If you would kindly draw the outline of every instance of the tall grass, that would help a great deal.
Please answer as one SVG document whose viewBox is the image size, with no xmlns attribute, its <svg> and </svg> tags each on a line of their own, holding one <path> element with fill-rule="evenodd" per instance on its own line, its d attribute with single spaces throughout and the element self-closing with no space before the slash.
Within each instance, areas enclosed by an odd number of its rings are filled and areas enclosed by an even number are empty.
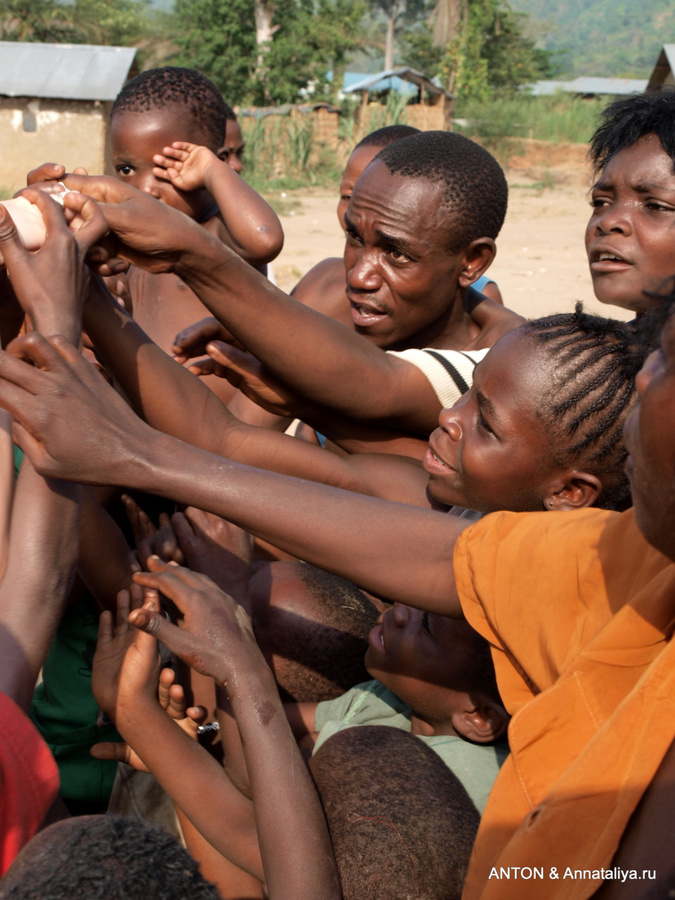
<svg viewBox="0 0 675 900">
<path fill-rule="evenodd" d="M 569 95 L 557 94 L 549 97 L 518 96 L 513 98 L 504 98 L 483 103 L 470 103 L 456 108 L 456 116 L 467 121 L 467 125 L 457 125 L 457 130 L 469 136 L 491 139 L 514 137 L 531 138 L 555 142 L 587 143 L 596 126 L 599 115 L 609 100 L 605 96 L 586 100 Z"/>
<path fill-rule="evenodd" d="M 246 146 L 246 180 L 256 189 L 262 191 L 283 190 L 309 186 L 333 186 L 341 177 L 342 165 L 335 150 L 325 146 L 315 139 L 311 117 L 274 115 L 258 119 L 247 117 L 241 119 L 242 132 Z"/>
</svg>

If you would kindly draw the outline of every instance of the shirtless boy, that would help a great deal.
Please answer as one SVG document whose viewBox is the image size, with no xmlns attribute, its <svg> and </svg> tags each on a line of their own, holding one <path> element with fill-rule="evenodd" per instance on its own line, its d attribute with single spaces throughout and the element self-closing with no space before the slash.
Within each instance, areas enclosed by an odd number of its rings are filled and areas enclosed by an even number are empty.
<svg viewBox="0 0 675 900">
<path fill-rule="evenodd" d="M 283 234 L 277 217 L 265 201 L 239 177 L 236 168 L 220 160 L 217 154 L 225 146 L 228 108 L 216 88 L 206 77 L 191 69 L 165 67 L 148 70 L 127 83 L 113 103 L 111 115 L 112 158 L 117 177 L 198 221 L 252 265 L 264 265 L 277 255 L 283 243 Z M 133 267 L 128 275 L 132 315 L 165 351 L 170 351 L 176 333 L 187 324 L 203 317 L 207 311 L 183 281 L 171 274 L 150 274 Z M 226 401 L 233 390 L 221 380 L 209 379 L 209 386 Z"/>
</svg>

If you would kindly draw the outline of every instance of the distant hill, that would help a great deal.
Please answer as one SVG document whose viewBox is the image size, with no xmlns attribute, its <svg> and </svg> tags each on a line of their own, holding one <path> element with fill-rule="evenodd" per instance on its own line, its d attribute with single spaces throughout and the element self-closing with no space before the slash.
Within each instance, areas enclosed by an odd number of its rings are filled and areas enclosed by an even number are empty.
<svg viewBox="0 0 675 900">
<path fill-rule="evenodd" d="M 675 6 L 672 0 L 570 0 L 510 0 L 513 9 L 531 15 L 531 33 L 539 38 L 539 45 L 555 53 L 554 61 L 562 77 L 584 75 L 648 78 L 664 43 L 675 43 Z"/>
</svg>

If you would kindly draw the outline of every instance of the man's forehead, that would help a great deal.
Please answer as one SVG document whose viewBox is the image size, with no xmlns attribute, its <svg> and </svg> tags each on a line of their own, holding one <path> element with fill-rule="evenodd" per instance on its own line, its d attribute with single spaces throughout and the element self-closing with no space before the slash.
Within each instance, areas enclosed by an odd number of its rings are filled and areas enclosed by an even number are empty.
<svg viewBox="0 0 675 900">
<path fill-rule="evenodd" d="M 370 223 L 382 224 L 385 229 L 396 226 L 412 232 L 422 238 L 433 232 L 442 231 L 444 241 L 447 222 L 448 207 L 442 203 L 441 186 L 424 178 L 391 173 L 385 165 L 375 159 L 357 181 L 352 194 L 347 216 L 350 221 L 362 225 Z"/>
<path fill-rule="evenodd" d="M 400 173 L 392 173 L 384 162 L 375 158 L 366 168 L 356 182 L 354 189 L 353 196 L 357 201 L 368 196 L 373 193 L 387 199 L 389 203 L 403 203 L 407 206 L 414 197 L 419 203 L 428 202 L 438 197 L 442 190 L 441 184 L 417 175 L 407 175 Z"/>
</svg>

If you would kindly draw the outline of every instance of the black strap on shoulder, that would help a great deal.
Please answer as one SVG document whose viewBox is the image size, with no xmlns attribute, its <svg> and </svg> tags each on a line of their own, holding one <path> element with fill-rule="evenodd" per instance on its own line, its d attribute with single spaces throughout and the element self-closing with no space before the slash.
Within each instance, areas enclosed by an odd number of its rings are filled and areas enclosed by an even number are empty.
<svg viewBox="0 0 675 900">
<path fill-rule="evenodd" d="M 428 354 L 438 361 L 448 373 L 461 394 L 465 393 L 469 390 L 469 386 L 453 364 L 444 356 L 439 352 L 429 349 L 423 351 Z M 463 354 L 471 362 L 475 368 L 476 363 L 469 357 Z"/>
</svg>

